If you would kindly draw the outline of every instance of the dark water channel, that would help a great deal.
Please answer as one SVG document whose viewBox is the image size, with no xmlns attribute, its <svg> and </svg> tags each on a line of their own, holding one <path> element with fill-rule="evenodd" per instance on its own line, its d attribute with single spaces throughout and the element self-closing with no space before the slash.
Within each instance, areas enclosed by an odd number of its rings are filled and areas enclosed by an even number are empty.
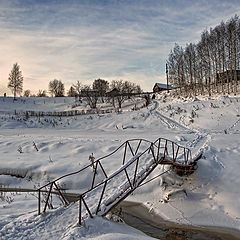
<svg viewBox="0 0 240 240">
<path fill-rule="evenodd" d="M 117 206 L 115 210 L 119 210 L 121 208 L 121 212 L 120 216 L 124 221 L 127 224 L 143 232 L 148 235 L 157 239 L 166 240 L 240 240 L 240 231 L 232 229 L 227 228 L 215 227 L 209 227 L 191 226 L 182 224 L 178 224 L 165 220 L 156 214 L 150 213 L 148 209 L 140 203 L 136 203 L 124 201 Z"/>
</svg>

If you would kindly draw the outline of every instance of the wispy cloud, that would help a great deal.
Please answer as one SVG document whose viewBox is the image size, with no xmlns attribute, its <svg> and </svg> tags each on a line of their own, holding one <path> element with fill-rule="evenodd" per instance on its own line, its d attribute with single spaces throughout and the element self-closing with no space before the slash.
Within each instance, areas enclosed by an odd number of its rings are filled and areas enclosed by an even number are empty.
<svg viewBox="0 0 240 240">
<path fill-rule="evenodd" d="M 214 26 L 222 20 L 226 20 L 235 14 L 239 14 L 239 8 L 236 0 L 227 1 L 201 1 L 179 0 L 172 1 L 140 0 L 127 1 L 123 0 L 102 1 L 72 0 L 67 1 L 59 0 L 41 0 L 37 1 L 27 0 L 1 0 L 0 5 L 0 51 L 1 55 L 0 62 L 0 95 L 7 83 L 7 79 L 13 63 L 18 62 L 21 67 L 24 78 L 24 88 L 33 90 L 46 89 L 50 80 L 57 78 L 62 79 L 67 88 L 73 83 L 78 80 L 89 85 L 95 78 L 116 79 L 125 79 L 140 83 L 146 90 L 150 90 L 156 81 L 165 81 L 165 61 L 175 42 L 184 45 L 188 42 L 197 41 L 200 37 L 201 31 L 210 26 Z"/>
</svg>

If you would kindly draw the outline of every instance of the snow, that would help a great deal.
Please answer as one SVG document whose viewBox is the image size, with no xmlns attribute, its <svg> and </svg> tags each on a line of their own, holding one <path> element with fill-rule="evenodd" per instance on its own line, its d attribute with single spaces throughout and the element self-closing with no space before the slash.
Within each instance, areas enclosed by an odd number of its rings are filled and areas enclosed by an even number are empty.
<svg viewBox="0 0 240 240">
<path fill-rule="evenodd" d="M 137 102 L 129 101 L 125 103 L 122 113 L 92 114 L 67 117 L 30 117 L 26 119 L 24 115 L 15 115 L 14 112 L 37 111 L 67 111 L 73 109 L 84 110 L 89 108 L 84 101 L 76 105 L 74 98 L 25 98 L 14 102 L 11 98 L 0 98 L 0 187 L 35 189 L 52 180 L 63 175 L 80 169 L 89 164 L 89 155 L 94 154 L 95 159 L 105 156 L 113 151 L 128 139 L 142 138 L 152 142 L 161 137 L 169 139 L 192 150 L 193 155 L 197 155 L 202 149 L 204 153 L 203 158 L 198 161 L 198 168 L 195 173 L 189 176 L 181 177 L 171 171 L 134 191 L 133 195 L 129 196 L 126 200 L 141 202 L 156 213 L 169 220 L 176 222 L 202 226 L 206 225 L 227 227 L 240 230 L 240 193 L 239 189 L 240 123 L 240 97 L 236 96 L 191 98 L 187 99 L 160 96 L 147 108 L 142 108 L 137 111 L 132 111 Z M 52 210 L 41 216 L 37 216 L 37 193 L 6 193 L 0 192 L 0 209 L 1 213 L 0 234 L 0 239 L 140 239 L 151 239 L 140 232 L 123 224 L 111 222 L 100 217 L 85 219 L 85 227 L 77 227 L 78 215 L 78 204 L 72 204 L 66 208 L 62 207 Z M 61 183 L 68 188 L 68 192 L 85 191 L 91 182 L 90 173 L 86 172 L 80 176 L 64 179 Z M 109 176 L 121 168 L 121 160 L 117 154 L 102 162 Z M 166 170 L 167 166 L 158 166 L 148 179 Z M 116 188 L 121 186 L 116 182 L 111 185 L 117 187 L 112 190 L 112 194 L 116 194 Z M 102 104 L 102 108 L 107 109 L 111 106 L 107 104 Z M 138 107 L 143 104 L 142 100 L 138 99 Z M 94 195 L 90 200 L 95 201 Z"/>
</svg>

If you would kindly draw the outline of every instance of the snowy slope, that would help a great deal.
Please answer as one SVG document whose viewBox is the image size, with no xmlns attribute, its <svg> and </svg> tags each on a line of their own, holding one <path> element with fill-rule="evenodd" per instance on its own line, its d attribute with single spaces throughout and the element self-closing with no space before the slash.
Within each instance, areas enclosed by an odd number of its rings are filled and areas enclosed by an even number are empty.
<svg viewBox="0 0 240 240">
<path fill-rule="evenodd" d="M 240 97 L 223 97 L 212 99 L 178 99 L 161 97 L 148 108 L 144 108 L 138 111 L 126 111 L 120 114 L 115 113 L 77 116 L 73 117 L 31 117 L 27 119 L 13 115 L 15 110 L 63 111 L 71 108 L 74 99 L 24 99 L 25 103 L 9 101 L 0 104 L 0 185 L 4 187 L 29 188 L 33 189 L 59 176 L 76 170 L 89 164 L 88 156 L 92 153 L 97 158 L 108 154 L 126 140 L 134 138 L 142 138 L 153 141 L 160 137 L 168 138 L 192 149 L 193 153 L 197 153 L 200 149 L 204 149 L 204 158 L 199 161 L 197 171 L 189 177 L 177 177 L 174 173 L 170 173 L 138 189 L 128 200 L 144 202 L 148 207 L 166 218 L 176 222 L 197 225 L 209 225 L 229 227 L 240 229 L 240 197 L 238 173 L 239 169 L 240 143 L 239 133 L 240 129 Z M 127 239 L 146 239 L 139 232 L 125 226 L 109 222 L 100 218 L 86 221 L 87 228 L 75 228 L 77 220 L 77 206 L 71 206 L 65 211 L 61 208 L 44 216 L 36 216 L 37 201 L 36 196 L 27 194 L 7 194 L 2 194 L 0 205 L 1 216 L 0 235 L 3 239 L 54 239 L 56 235 L 60 239 L 71 239 L 75 237 L 91 239 L 125 239 L 127 233 Z M 114 171 L 119 166 L 118 159 L 113 159 L 105 163 L 109 172 Z M 78 179 L 71 179 L 68 185 L 71 191 L 79 187 Z M 152 174 L 158 174 L 165 169 L 160 166 Z"/>
</svg>

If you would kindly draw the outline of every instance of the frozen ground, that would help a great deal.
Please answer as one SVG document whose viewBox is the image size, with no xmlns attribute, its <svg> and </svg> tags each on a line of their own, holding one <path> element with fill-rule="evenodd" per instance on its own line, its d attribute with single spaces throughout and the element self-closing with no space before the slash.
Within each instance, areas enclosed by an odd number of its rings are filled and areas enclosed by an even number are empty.
<svg viewBox="0 0 240 240">
<path fill-rule="evenodd" d="M 133 201 L 140 201 L 147 205 L 149 209 L 172 221 L 196 225 L 206 225 L 221 226 L 240 229 L 240 210 L 239 171 L 240 141 L 239 135 L 240 129 L 240 97 L 223 97 L 211 99 L 181 99 L 165 98 L 161 96 L 149 106 L 138 111 L 130 111 L 136 103 L 126 102 L 123 113 L 119 114 L 115 113 L 100 115 L 88 115 L 72 117 L 31 117 L 27 119 L 23 116 L 15 116 L 14 111 L 34 110 L 39 111 L 59 111 L 70 110 L 74 103 L 74 99 L 68 98 L 45 99 L 37 98 L 14 102 L 10 98 L 4 99 L 0 97 L 0 185 L 4 187 L 29 188 L 33 189 L 57 177 L 80 168 L 90 163 L 88 157 L 92 152 L 96 158 L 106 155 L 111 152 L 127 139 L 142 138 L 152 141 L 160 137 L 168 138 L 192 149 L 196 153 L 200 148 L 204 149 L 204 157 L 198 163 L 198 170 L 189 177 L 177 177 L 174 173 L 170 173 L 140 188 L 127 199 Z M 77 206 L 71 205 L 67 210 L 59 209 L 42 217 L 36 216 L 37 200 L 34 194 L 2 194 L 0 204 L 1 217 L 0 230 L 0 239 L 53 239 L 57 236 L 63 239 L 85 238 L 90 239 L 145 239 L 149 238 L 137 231 L 126 226 L 97 218 L 87 221 L 87 228 L 75 228 L 77 215 Z M 115 171 L 117 164 L 117 158 L 107 164 L 109 171 Z M 159 166 L 153 174 L 158 175 L 164 168 Z M 73 188 L 79 183 L 75 180 L 68 186 Z M 82 109 L 87 108 L 84 103 L 77 108 Z"/>
</svg>

